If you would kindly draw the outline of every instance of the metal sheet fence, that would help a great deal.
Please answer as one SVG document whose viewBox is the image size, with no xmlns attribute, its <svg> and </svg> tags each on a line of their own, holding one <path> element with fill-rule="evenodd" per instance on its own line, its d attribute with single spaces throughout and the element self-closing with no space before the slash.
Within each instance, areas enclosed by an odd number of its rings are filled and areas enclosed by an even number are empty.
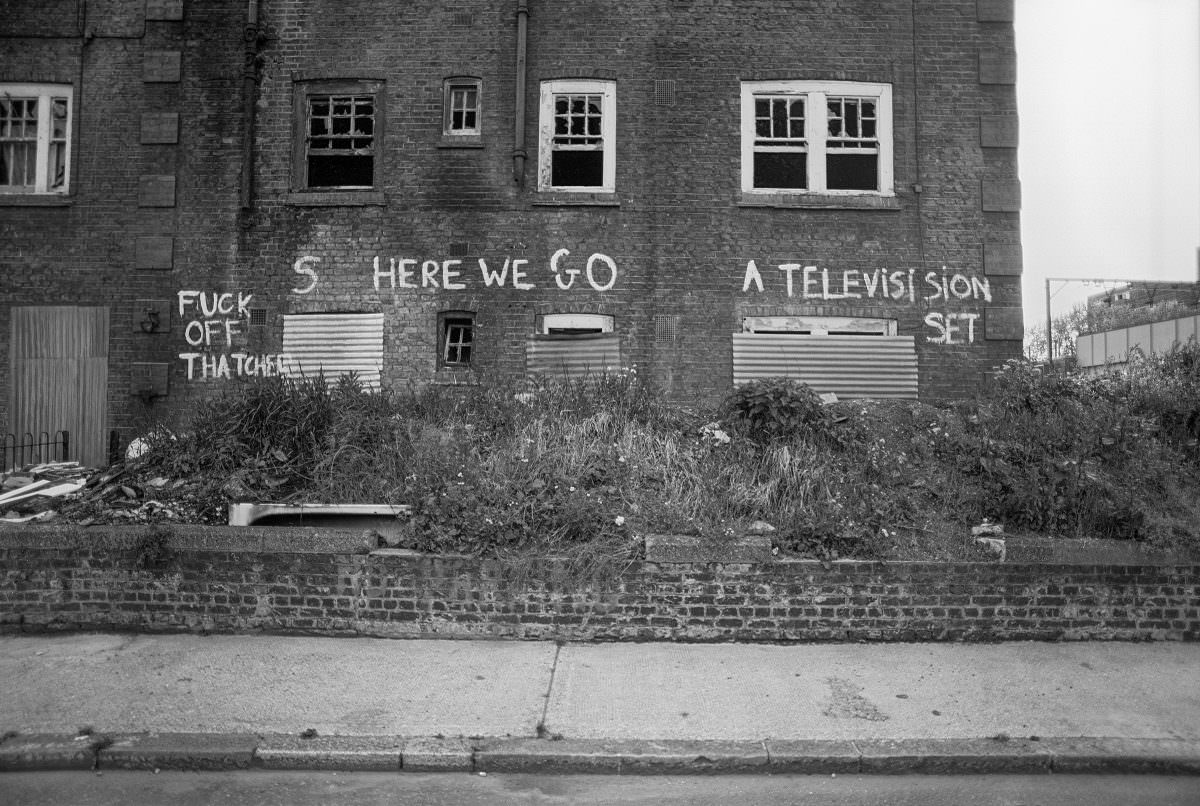
<svg viewBox="0 0 1200 806">
<path fill-rule="evenodd" d="M 1097 333 L 1080 335 L 1076 342 L 1079 367 L 1086 368 L 1125 363 L 1132 351 L 1139 350 L 1146 355 L 1167 353 L 1175 346 L 1182 346 L 1192 339 L 1200 339 L 1200 315 L 1196 315 Z"/>
</svg>

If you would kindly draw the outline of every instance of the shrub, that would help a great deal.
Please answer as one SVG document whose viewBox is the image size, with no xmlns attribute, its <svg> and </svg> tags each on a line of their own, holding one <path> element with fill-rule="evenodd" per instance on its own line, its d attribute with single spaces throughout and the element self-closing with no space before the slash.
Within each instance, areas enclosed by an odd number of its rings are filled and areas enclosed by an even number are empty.
<svg viewBox="0 0 1200 806">
<path fill-rule="evenodd" d="M 750 382 L 737 387 L 726 397 L 723 406 L 723 413 L 733 423 L 752 438 L 761 441 L 768 441 L 797 438 L 824 438 L 832 427 L 832 419 L 818 396 L 807 384 L 784 378 L 771 378 Z"/>
</svg>

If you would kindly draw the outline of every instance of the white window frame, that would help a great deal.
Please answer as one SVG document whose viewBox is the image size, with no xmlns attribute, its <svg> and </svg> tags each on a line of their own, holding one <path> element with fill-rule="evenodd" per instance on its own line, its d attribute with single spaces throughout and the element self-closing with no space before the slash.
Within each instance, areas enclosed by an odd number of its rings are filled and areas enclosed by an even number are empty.
<svg viewBox="0 0 1200 806">
<path fill-rule="evenodd" d="M 610 333 L 614 331 L 614 317 L 610 315 L 592 314 L 545 314 L 542 319 L 542 335 L 550 334 L 552 330 L 593 330 L 603 333 Z"/>
<path fill-rule="evenodd" d="M 615 193 L 616 141 L 616 86 L 614 81 L 588 80 L 554 80 L 542 82 L 540 98 L 539 135 L 538 191 L 586 193 Z M 581 146 L 555 146 L 555 97 L 563 95 L 597 95 L 601 97 L 600 149 L 603 154 L 601 184 L 584 186 L 557 186 L 552 184 L 552 160 L 554 151 L 571 148 L 585 148 Z"/>
<path fill-rule="evenodd" d="M 799 335 L 832 335 L 895 336 L 898 332 L 898 320 L 861 317 L 808 316 L 748 316 L 743 318 L 743 333 Z"/>
<path fill-rule="evenodd" d="M 781 194 L 847 196 L 894 196 L 892 89 L 890 84 L 840 81 L 744 81 L 741 86 L 741 148 L 742 192 L 748 194 L 777 195 Z M 760 96 L 805 98 L 805 134 L 803 146 L 794 143 L 765 147 L 773 150 L 802 151 L 807 153 L 807 189 L 754 187 L 754 156 L 756 152 L 756 123 L 755 100 Z M 842 151 L 829 145 L 827 99 L 832 98 L 870 98 L 876 101 L 876 124 L 878 189 L 827 189 L 826 158 L 830 153 L 873 153 L 870 149 L 849 149 Z"/>
<path fill-rule="evenodd" d="M 37 102 L 37 123 L 35 177 L 33 185 L 0 185 L 0 194 L 49 194 L 58 195 L 67 194 L 70 190 L 73 112 L 73 86 L 69 84 L 42 84 L 0 83 L 0 97 L 13 100 L 35 98 Z M 51 146 L 55 143 L 62 143 L 64 148 L 63 181 L 61 186 L 51 186 L 50 166 Z M 63 138 L 54 138 L 52 130 L 52 100 L 64 97 L 67 104 Z M 7 148 L 1 139 L 0 148 Z"/>
<path fill-rule="evenodd" d="M 443 135 L 448 138 L 461 137 L 479 137 L 482 133 L 482 80 L 474 77 L 452 77 L 444 81 L 444 120 Z M 454 127 L 454 116 L 457 111 L 462 111 L 464 115 L 464 124 L 467 111 L 475 115 L 475 126 Z M 475 92 L 475 106 L 467 106 L 464 99 L 463 105 L 459 106 L 456 95 L 465 92 Z"/>
</svg>

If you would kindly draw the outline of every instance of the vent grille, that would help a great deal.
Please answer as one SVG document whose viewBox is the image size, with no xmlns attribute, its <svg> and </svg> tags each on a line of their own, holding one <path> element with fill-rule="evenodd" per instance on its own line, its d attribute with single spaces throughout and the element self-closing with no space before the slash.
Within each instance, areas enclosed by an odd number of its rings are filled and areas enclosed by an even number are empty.
<svg viewBox="0 0 1200 806">
<path fill-rule="evenodd" d="M 654 102 L 658 105 L 665 105 L 670 106 L 675 104 L 676 100 L 676 82 L 673 80 L 654 80 Z"/>
<path fill-rule="evenodd" d="M 479 250 L 478 245 L 470 242 L 451 242 L 448 246 L 448 254 L 452 257 L 467 257 L 476 255 Z"/>
<path fill-rule="evenodd" d="M 261 328 L 266 326 L 267 322 L 267 310 L 264 308 L 249 308 L 249 326 L 252 328 Z"/>
<path fill-rule="evenodd" d="M 678 340 L 679 315 L 658 314 L 654 316 L 655 328 L 655 343 L 673 343 Z"/>
<path fill-rule="evenodd" d="M 473 18 L 471 12 L 455 12 L 452 16 L 452 25 L 459 26 L 470 26 L 473 22 Z"/>
</svg>

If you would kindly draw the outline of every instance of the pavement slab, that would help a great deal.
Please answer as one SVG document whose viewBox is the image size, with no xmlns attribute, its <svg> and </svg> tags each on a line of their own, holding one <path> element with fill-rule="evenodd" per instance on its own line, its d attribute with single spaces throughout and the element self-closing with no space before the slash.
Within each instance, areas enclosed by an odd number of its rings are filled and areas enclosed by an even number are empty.
<svg viewBox="0 0 1200 806">
<path fill-rule="evenodd" d="M 557 647 L 551 643 L 420 641 L 253 635 L 229 636 L 87 634 L 44 637 L 0 637 L 0 678 L 6 681 L 6 694 L 0 701 L 0 729 L 28 733 L 74 733 L 86 725 L 105 732 L 298 734 L 309 729 L 321 735 L 533 735 L 543 712 Z"/>
<path fill-rule="evenodd" d="M 1052 736 L 1117 736 L 1200 740 L 1200 687 L 1195 684 L 1200 663 L 1200 646 L 1192 644 L 1050 643 L 1014 642 L 1001 644 L 879 644 L 733 645 L 642 644 L 566 645 L 560 653 L 545 721 L 546 730 L 569 738 L 710 739 L 743 740 L 965 738 Z"/>
<path fill-rule="evenodd" d="M 47 636 L 0 636 L 0 770 L 120 768 L 241 769 L 245 768 L 425 772 L 714 773 L 982 773 L 1113 772 L 1200 775 L 1200 645 L 1106 643 L 695 645 L 352 639 L 319 637 L 70 634 Z"/>
</svg>

